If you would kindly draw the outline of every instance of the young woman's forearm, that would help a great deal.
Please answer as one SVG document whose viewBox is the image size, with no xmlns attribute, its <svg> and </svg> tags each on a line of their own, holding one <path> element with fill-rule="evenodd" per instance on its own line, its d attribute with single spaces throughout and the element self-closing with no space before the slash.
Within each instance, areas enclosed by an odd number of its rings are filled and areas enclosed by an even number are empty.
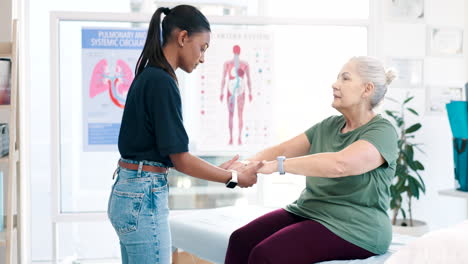
<svg viewBox="0 0 468 264">
<path fill-rule="evenodd" d="M 218 167 L 211 164 L 187 152 L 183 153 L 173 154 L 170 156 L 176 170 L 185 174 L 198 178 L 210 181 L 224 183 L 228 182 L 231 178 L 231 172 Z"/>
</svg>

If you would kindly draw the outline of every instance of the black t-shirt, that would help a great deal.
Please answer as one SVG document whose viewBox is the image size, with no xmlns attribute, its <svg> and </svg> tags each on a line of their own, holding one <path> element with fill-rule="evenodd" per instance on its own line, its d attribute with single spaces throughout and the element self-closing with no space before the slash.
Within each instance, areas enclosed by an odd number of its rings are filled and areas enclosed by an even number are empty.
<svg viewBox="0 0 468 264">
<path fill-rule="evenodd" d="M 120 129 L 118 144 L 119 151 L 122 158 L 135 160 L 139 161 L 144 160 L 160 162 L 172 168 L 173 166 L 168 154 L 187 152 L 189 140 L 183 122 L 180 92 L 176 83 L 172 77 L 161 68 L 148 66 L 134 80 L 129 90 L 127 97 Z"/>
</svg>

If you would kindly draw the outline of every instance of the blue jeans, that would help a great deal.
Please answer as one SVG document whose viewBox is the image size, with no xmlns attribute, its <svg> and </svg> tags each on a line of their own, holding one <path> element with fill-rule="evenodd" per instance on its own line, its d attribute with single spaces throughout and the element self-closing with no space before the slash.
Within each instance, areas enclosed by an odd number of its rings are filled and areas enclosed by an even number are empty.
<svg viewBox="0 0 468 264">
<path fill-rule="evenodd" d="M 140 170 L 131 170 L 120 167 L 117 168 L 117 178 L 113 186 L 108 205 L 108 216 L 119 237 L 123 264 L 169 264 L 171 256 L 171 238 L 168 218 L 169 214 L 168 201 L 168 190 L 167 173 L 159 173 L 143 171 L 141 169 L 142 165 L 165 166 L 161 163 L 146 161 L 141 162 L 123 159 L 120 159 L 128 163 L 140 164 Z"/>
</svg>

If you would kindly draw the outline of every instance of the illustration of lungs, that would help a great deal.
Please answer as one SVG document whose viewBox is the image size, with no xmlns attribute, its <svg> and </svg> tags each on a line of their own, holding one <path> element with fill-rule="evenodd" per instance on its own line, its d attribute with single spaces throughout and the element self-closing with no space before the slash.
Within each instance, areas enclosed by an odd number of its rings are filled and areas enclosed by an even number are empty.
<svg viewBox="0 0 468 264">
<path fill-rule="evenodd" d="M 128 91 L 133 80 L 133 73 L 131 69 L 128 64 L 124 61 L 119 59 L 118 61 L 117 59 L 116 70 L 116 76 L 119 76 L 115 84 L 117 89 L 118 94 L 125 98 Z"/>
<path fill-rule="evenodd" d="M 90 84 L 89 96 L 92 98 L 99 94 L 108 90 L 111 84 L 110 85 L 110 81 L 107 77 L 106 79 L 108 64 L 106 59 L 101 59 L 95 66 L 92 73 Z"/>
</svg>

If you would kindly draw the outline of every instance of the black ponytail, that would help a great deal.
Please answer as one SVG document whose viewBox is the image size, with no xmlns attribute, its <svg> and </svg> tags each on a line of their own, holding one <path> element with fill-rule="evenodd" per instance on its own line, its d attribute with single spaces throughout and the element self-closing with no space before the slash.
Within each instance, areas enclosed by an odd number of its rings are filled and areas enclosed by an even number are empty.
<svg viewBox="0 0 468 264">
<path fill-rule="evenodd" d="M 135 70 L 135 76 L 139 75 L 147 65 L 159 67 L 161 68 L 169 74 L 177 81 L 177 78 L 174 70 L 165 57 L 163 52 L 163 48 L 166 44 L 172 32 L 176 28 L 187 31 L 189 36 L 193 33 L 211 31 L 209 22 L 203 14 L 199 10 L 192 6 L 188 5 L 180 5 L 171 9 L 164 7 L 158 8 L 153 15 L 150 22 L 144 47 L 142 52 L 138 60 Z M 161 15 L 163 12 L 166 15 L 161 24 Z"/>
</svg>

